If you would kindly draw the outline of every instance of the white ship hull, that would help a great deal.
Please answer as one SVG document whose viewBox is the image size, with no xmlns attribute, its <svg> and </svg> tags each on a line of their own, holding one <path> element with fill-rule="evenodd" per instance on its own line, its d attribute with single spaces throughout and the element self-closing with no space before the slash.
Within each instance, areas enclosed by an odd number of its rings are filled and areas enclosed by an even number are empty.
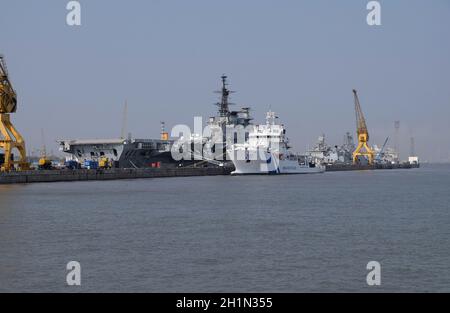
<svg viewBox="0 0 450 313">
<path fill-rule="evenodd" d="M 307 158 L 302 158 L 298 155 L 291 152 L 288 138 L 286 136 L 286 130 L 283 124 L 278 124 L 274 121 L 278 118 L 272 110 L 266 113 L 266 124 L 252 125 L 251 129 L 247 129 L 248 132 L 240 136 L 235 134 L 235 144 L 230 145 L 227 149 L 228 156 L 234 164 L 236 170 L 232 174 L 304 174 L 323 173 L 325 171 L 325 167 L 313 165 Z M 238 141 L 239 138 L 244 139 L 243 143 Z"/>
<path fill-rule="evenodd" d="M 304 165 L 299 164 L 298 160 L 279 159 L 276 154 L 265 152 L 260 152 L 257 154 L 255 150 L 255 153 L 250 153 L 250 155 L 257 155 L 263 157 L 255 158 L 240 159 L 234 154 L 233 163 L 236 169 L 230 174 L 235 175 L 258 174 L 306 174 L 323 173 L 326 169 L 321 166 L 309 166 L 308 164 Z"/>
</svg>

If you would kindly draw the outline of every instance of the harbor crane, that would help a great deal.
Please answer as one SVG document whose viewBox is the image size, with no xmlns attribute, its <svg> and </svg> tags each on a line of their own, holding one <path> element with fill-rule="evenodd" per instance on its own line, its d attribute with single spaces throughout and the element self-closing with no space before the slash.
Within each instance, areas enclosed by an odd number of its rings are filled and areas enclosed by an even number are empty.
<svg viewBox="0 0 450 313">
<path fill-rule="evenodd" d="M 0 55 L 0 148 L 5 152 L 1 155 L 0 162 L 0 171 L 7 171 L 14 170 L 17 164 L 20 170 L 26 170 L 30 167 L 26 160 L 26 152 L 24 139 L 12 124 L 10 118 L 10 113 L 15 113 L 17 108 L 17 96 L 9 79 L 6 64 L 2 55 Z M 19 153 L 19 159 L 15 160 L 12 153 L 13 149 L 17 149 Z"/>
<path fill-rule="evenodd" d="M 384 155 L 384 151 L 389 140 L 389 138 L 388 136 L 385 140 L 383 145 L 379 152 L 377 154 L 375 158 L 375 161 L 379 162 L 383 156 Z"/>
<path fill-rule="evenodd" d="M 369 164 L 372 165 L 374 158 L 374 151 L 369 147 L 368 143 L 369 139 L 369 135 L 365 119 L 362 111 L 356 89 L 353 89 L 355 107 L 356 121 L 358 140 L 358 145 L 353 154 L 353 162 L 354 164 L 359 162 L 359 157 L 363 156 L 367 158 Z"/>
</svg>

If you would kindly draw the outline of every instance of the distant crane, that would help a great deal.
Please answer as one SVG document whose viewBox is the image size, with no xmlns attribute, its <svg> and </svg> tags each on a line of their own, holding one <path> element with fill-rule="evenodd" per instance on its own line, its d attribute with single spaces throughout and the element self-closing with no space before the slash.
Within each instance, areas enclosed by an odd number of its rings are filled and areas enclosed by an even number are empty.
<svg viewBox="0 0 450 313">
<path fill-rule="evenodd" d="M 383 156 L 385 148 L 389 140 L 389 138 L 388 136 L 385 140 L 385 141 L 382 147 L 378 153 L 377 154 L 375 158 L 375 161 L 380 161 L 382 156 Z"/>
<path fill-rule="evenodd" d="M 362 111 L 356 89 L 353 89 L 355 107 L 356 121 L 358 140 L 358 145 L 353 154 L 353 162 L 354 164 L 358 162 L 360 156 L 367 157 L 368 163 L 373 164 L 374 157 L 374 153 L 372 149 L 368 145 L 369 135 L 365 119 Z"/>
<path fill-rule="evenodd" d="M 41 137 L 42 143 L 41 154 L 41 158 L 39 159 L 38 164 L 39 169 L 51 169 L 52 167 L 52 163 L 50 159 L 48 158 L 46 148 L 44 133 L 44 131 L 45 130 L 41 129 Z"/>
<path fill-rule="evenodd" d="M 126 100 L 125 102 L 123 112 L 122 128 L 121 133 L 121 139 L 125 139 L 127 128 L 127 122 L 128 104 Z"/>
<path fill-rule="evenodd" d="M 17 104 L 17 96 L 9 79 L 6 65 L 3 56 L 0 55 L 0 136 L 0 149 L 3 149 L 4 153 L 0 155 L 0 171 L 9 171 L 15 169 L 15 164 L 18 164 L 20 170 L 25 170 L 29 169 L 29 165 L 26 160 L 26 152 L 24 139 L 11 123 L 10 118 L 10 114 L 16 112 Z M 19 157 L 18 160 L 13 160 L 12 155 L 13 149 L 17 149 L 19 153 Z"/>
<path fill-rule="evenodd" d="M 411 136 L 410 141 L 410 156 L 414 156 L 416 155 L 415 152 L 415 141 L 414 137 Z"/>
<path fill-rule="evenodd" d="M 400 127 L 400 121 L 396 120 L 398 121 L 394 121 L 395 137 L 394 147 L 396 155 L 396 161 L 398 162 L 400 158 L 400 145 L 399 141 Z"/>
</svg>

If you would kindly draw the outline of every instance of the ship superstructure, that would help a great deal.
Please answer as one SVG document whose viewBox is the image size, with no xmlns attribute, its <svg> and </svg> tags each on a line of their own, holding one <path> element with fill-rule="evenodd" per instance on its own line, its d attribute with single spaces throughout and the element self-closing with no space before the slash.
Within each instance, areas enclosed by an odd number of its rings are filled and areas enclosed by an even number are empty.
<svg viewBox="0 0 450 313">
<path fill-rule="evenodd" d="M 192 151 L 186 159 L 194 160 L 215 165 L 231 165 L 231 163 L 227 158 L 226 150 L 228 146 L 238 141 L 238 136 L 242 133 L 245 138 L 248 138 L 249 129 L 252 127 L 252 120 L 249 107 L 244 107 L 239 110 L 230 110 L 229 106 L 234 104 L 229 102 L 229 95 L 234 92 L 228 89 L 227 76 L 221 75 L 222 86 L 221 90 L 215 92 L 221 95 L 219 102 L 215 103 L 218 107 L 217 115 L 210 117 L 207 123 L 207 131 L 201 134 L 193 133 L 189 138 L 179 138 L 174 144 L 174 150 L 180 150 L 188 148 Z"/>
<path fill-rule="evenodd" d="M 342 145 L 331 146 L 327 144 L 325 134 L 320 135 L 317 140 L 314 146 L 311 150 L 307 151 L 307 156 L 311 158 L 315 163 L 324 164 L 352 164 L 352 154 L 355 149 L 355 146 L 353 138 L 349 132 L 347 132 L 344 137 L 344 141 Z"/>
</svg>

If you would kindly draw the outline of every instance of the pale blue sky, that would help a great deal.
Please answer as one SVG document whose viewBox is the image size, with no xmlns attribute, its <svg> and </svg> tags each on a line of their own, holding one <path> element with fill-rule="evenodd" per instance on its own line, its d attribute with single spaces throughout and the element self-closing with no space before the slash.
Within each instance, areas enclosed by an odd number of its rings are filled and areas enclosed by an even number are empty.
<svg viewBox="0 0 450 313">
<path fill-rule="evenodd" d="M 48 149 L 56 149 L 55 138 L 102 138 L 119 137 L 121 129 L 123 104 L 126 98 L 129 104 L 128 127 L 135 137 L 153 138 L 159 136 L 159 121 L 164 120 L 168 126 L 178 123 L 192 124 L 194 115 L 210 116 L 214 114 L 217 97 L 212 91 L 218 89 L 220 74 L 225 73 L 229 76 L 231 88 L 237 91 L 232 100 L 240 106 L 251 106 L 256 120 L 263 121 L 264 113 L 270 105 L 288 127 L 288 134 L 296 150 L 302 152 L 324 131 L 331 144 L 340 144 L 346 131 L 356 132 L 351 88 L 358 89 L 371 136 L 371 143 L 382 144 L 386 136 L 393 136 L 393 120 L 401 120 L 401 144 L 403 156 L 409 152 L 409 136 L 412 131 L 416 141 L 416 148 L 422 159 L 435 161 L 450 158 L 450 0 L 382 0 L 382 27 L 371 27 L 366 24 L 366 0 L 317 1 L 211 0 L 108 1 L 104 0 L 82 0 L 82 27 L 66 26 L 66 0 L 0 0 L 0 52 L 6 56 L 11 78 L 19 95 L 18 113 L 12 118 L 26 139 L 29 150 L 41 146 L 40 129 L 44 127 Z"/>
</svg>

